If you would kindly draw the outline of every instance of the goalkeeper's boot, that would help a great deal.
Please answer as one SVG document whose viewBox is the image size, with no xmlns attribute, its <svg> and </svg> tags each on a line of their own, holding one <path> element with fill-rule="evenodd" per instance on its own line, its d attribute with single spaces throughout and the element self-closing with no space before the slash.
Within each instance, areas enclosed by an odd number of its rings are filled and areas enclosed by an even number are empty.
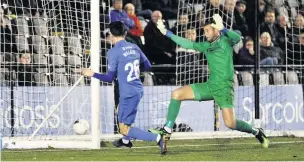
<svg viewBox="0 0 304 162">
<path fill-rule="evenodd" d="M 263 131 L 263 129 L 262 128 L 258 128 L 259 131 L 257 135 L 255 136 L 262 145 L 264 148 L 268 148 L 269 144 L 269 140 L 268 139 Z"/>
<path fill-rule="evenodd" d="M 121 146 L 129 147 L 129 148 L 133 147 L 133 145 L 131 141 L 130 140 L 128 144 L 123 143 L 122 138 L 121 138 L 117 140 L 112 142 L 113 145 L 117 147 L 123 147 Z"/>
<path fill-rule="evenodd" d="M 163 128 L 159 128 L 161 129 L 148 129 L 148 131 L 152 133 L 157 134 L 163 135 L 163 138 L 166 140 L 170 140 L 171 134 L 172 133 L 167 131 Z"/>
</svg>

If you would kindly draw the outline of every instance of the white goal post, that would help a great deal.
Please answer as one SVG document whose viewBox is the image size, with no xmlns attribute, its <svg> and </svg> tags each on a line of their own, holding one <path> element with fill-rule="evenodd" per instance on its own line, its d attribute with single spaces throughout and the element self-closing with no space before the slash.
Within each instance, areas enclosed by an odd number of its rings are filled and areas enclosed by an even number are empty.
<svg viewBox="0 0 304 162">
<path fill-rule="evenodd" d="M 7 53 L 16 59 L 7 60 L 7 58 L 3 58 L 4 62 L 1 62 L 1 75 L 12 77 L 10 74 L 11 72 L 18 76 L 16 83 L 14 78 L 9 81 L 1 80 L 1 103 L 5 109 L 0 113 L 3 118 L 1 123 L 2 131 L 2 142 L 3 148 L 13 149 L 26 148 L 65 148 L 100 149 L 101 126 L 100 111 L 100 81 L 96 79 L 91 79 L 91 90 L 84 84 L 85 79 L 81 74 L 81 68 L 91 68 L 94 72 L 99 72 L 102 64 L 106 64 L 99 59 L 105 56 L 100 46 L 100 31 L 101 27 L 100 16 L 100 5 L 104 8 L 109 8 L 109 3 L 102 3 L 98 1 L 77 0 L 65 1 L 38 1 L 34 4 L 24 4 L 24 8 L 11 1 L 1 3 L 1 22 L 4 22 L 2 28 L 7 29 L 11 33 L 1 33 L 1 38 L 11 37 L 15 37 L 15 41 L 10 42 L 3 40 L 2 44 L 6 44 L 12 49 L 2 48 L 1 51 Z M 85 135 L 73 135 L 73 122 L 79 119 L 90 120 L 90 128 Z M 25 71 L 30 74 L 31 79 L 23 80 L 19 76 L 19 68 L 35 68 L 35 71 Z M 91 111 L 79 110 L 79 115 L 64 109 L 76 108 L 80 107 Z M 69 123 L 66 127 L 62 126 L 64 121 L 64 117 L 67 113 L 71 113 L 75 116 L 68 117 Z M 86 99 L 79 105 L 76 106 L 70 105 L 78 99 L 73 99 L 75 93 L 77 98 Z M 25 99 L 30 97 L 29 102 L 41 102 L 42 105 L 30 106 Z M 23 57 L 29 57 L 32 62 L 24 63 L 22 61 Z M 36 77 L 36 73 L 39 73 L 44 70 L 43 76 Z M 29 95 L 23 97 L 18 101 L 18 95 L 22 94 Z M 39 88 L 36 88 L 29 82 L 35 82 Z M 34 10 L 36 13 L 28 12 L 26 13 L 25 10 Z M 76 16 L 76 20 L 72 20 L 72 15 Z M 38 37 L 41 42 L 34 42 Z M 40 48 L 45 48 L 44 55 Z M 79 93 L 86 93 L 81 96 L 77 95 Z M 32 46 L 27 42 L 32 40 Z M 13 97 L 9 99 L 9 92 Z M 36 112 L 45 110 L 45 112 L 38 113 Z M 105 27 L 105 21 L 101 24 Z M 57 115 L 59 111 L 65 115 L 61 114 Z M 49 107 L 47 101 L 51 102 Z M 21 107 L 17 106 L 19 101 Z M 90 114 L 83 115 L 83 112 Z M 50 53 L 48 48 L 52 48 Z M 52 135 L 55 131 L 57 135 Z M 29 87 L 34 88 L 32 91 Z M 45 77 L 43 81 L 41 77 Z M 52 88 L 49 86 L 56 86 Z M 40 97 L 44 95 L 47 97 Z"/>
<path fill-rule="evenodd" d="M 100 25 L 99 18 L 100 10 L 99 12 L 100 1 L 97 1 L 91 0 L 91 67 L 92 71 L 96 72 L 100 72 L 100 49 Z M 92 79 L 91 82 L 91 111 L 92 119 L 91 117 L 92 143 L 92 148 L 96 149 L 100 148 L 100 96 L 100 81 L 97 79 Z"/>
</svg>

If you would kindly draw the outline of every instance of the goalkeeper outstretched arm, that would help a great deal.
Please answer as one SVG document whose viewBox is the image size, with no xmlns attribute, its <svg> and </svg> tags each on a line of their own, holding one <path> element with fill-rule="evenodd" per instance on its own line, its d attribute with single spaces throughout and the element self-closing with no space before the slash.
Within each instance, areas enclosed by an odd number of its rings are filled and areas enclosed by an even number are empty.
<svg viewBox="0 0 304 162">
<path fill-rule="evenodd" d="M 166 29 L 164 25 L 162 20 L 159 20 L 157 23 L 157 27 L 163 35 L 167 36 L 168 37 L 177 44 L 181 46 L 183 48 L 188 49 L 192 49 L 200 52 L 204 52 L 209 46 L 209 44 L 208 42 L 196 43 L 198 42 L 193 42 L 185 38 L 175 35 L 170 31 Z"/>
<path fill-rule="evenodd" d="M 205 52 L 208 47 L 210 46 L 210 42 L 200 42 L 202 43 L 193 42 L 185 38 L 174 35 L 172 32 L 166 29 L 163 23 L 163 21 L 159 20 L 157 23 L 157 27 L 163 35 L 165 35 L 175 42 L 175 43 L 179 45 L 183 48 L 188 49 L 192 49 L 201 52 Z M 219 14 L 214 14 L 213 17 L 214 22 L 212 23 L 211 24 L 212 27 L 218 30 L 223 34 L 230 40 L 230 44 L 233 46 L 238 43 L 241 39 L 239 35 L 235 32 L 228 29 L 224 27 L 222 20 L 222 19 Z"/>
<path fill-rule="evenodd" d="M 159 20 L 157 23 L 157 27 L 163 35 L 167 36 L 168 37 L 177 44 L 181 46 L 183 48 L 187 49 L 191 49 L 196 50 L 202 52 L 209 47 L 206 45 L 201 45 L 204 43 L 199 43 L 193 42 L 185 38 L 174 35 L 172 32 L 166 29 L 162 20 Z M 199 44 L 201 48 L 199 49 L 195 48 L 197 47 L 199 46 Z M 207 44 L 209 45 L 209 43 Z"/>
</svg>

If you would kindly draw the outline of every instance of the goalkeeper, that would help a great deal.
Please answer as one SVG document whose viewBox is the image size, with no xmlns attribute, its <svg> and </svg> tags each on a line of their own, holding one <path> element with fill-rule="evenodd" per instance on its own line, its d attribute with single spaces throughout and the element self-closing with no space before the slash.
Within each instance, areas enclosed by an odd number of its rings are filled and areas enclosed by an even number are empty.
<svg viewBox="0 0 304 162">
<path fill-rule="evenodd" d="M 171 134 L 173 125 L 179 112 L 180 106 L 182 101 L 189 100 L 201 101 L 210 100 L 214 100 L 219 106 L 222 111 L 223 120 L 226 126 L 231 129 L 253 134 L 266 149 L 269 142 L 262 129 L 253 128 L 253 127 L 244 121 L 235 118 L 234 109 L 234 79 L 233 50 L 233 46 L 240 41 L 240 36 L 234 32 L 225 28 L 224 28 L 221 17 L 216 13 L 213 17 L 213 22 L 204 24 L 203 28 L 207 41 L 203 42 L 192 42 L 184 38 L 176 36 L 170 31 L 165 28 L 162 21 L 158 21 L 157 27 L 161 32 L 183 48 L 196 50 L 205 54 L 207 59 L 210 75 L 209 80 L 204 83 L 197 83 L 184 86 L 173 91 L 171 97 L 166 120 L 164 127 L 158 131 L 156 130 L 150 129 L 151 132 L 164 134 L 165 142 L 165 154 L 167 150 L 166 147 Z"/>
</svg>

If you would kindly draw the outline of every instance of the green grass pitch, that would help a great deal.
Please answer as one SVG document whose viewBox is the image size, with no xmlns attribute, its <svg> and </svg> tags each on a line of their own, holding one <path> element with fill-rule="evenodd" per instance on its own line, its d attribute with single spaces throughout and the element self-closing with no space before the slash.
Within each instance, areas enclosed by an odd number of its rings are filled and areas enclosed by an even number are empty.
<svg viewBox="0 0 304 162">
<path fill-rule="evenodd" d="M 211 160 L 222 161 L 252 161 L 262 160 L 264 161 L 273 160 L 277 161 L 284 160 L 289 161 L 300 160 L 304 161 L 304 138 L 284 137 L 279 138 L 270 138 L 271 142 L 269 148 L 266 149 L 261 146 L 255 138 L 225 139 L 186 140 L 172 140 L 170 141 L 167 155 L 163 156 L 160 155 L 158 146 L 151 142 L 132 142 L 136 146 L 132 148 L 115 148 L 109 143 L 105 143 L 105 146 L 98 150 L 62 150 L 54 149 L 32 150 L 2 150 L 2 160 L 7 161 L 88 161 L 109 161 L 113 160 L 118 161 L 207 161 Z"/>
</svg>

